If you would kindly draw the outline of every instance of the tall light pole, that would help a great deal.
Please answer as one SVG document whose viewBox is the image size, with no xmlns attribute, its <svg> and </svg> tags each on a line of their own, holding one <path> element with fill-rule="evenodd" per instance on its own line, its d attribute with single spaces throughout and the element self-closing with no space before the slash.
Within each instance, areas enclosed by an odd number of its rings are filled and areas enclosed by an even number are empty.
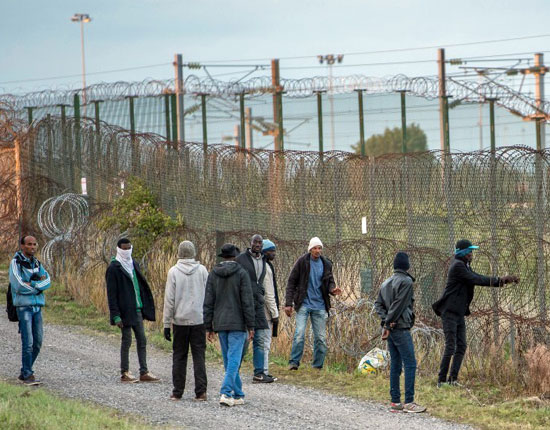
<svg viewBox="0 0 550 430">
<path fill-rule="evenodd" d="M 80 22 L 81 38 L 81 44 L 82 66 L 82 99 L 83 113 L 85 117 L 86 111 L 86 84 L 85 61 L 84 38 L 84 23 L 88 23 L 93 19 L 87 14 L 75 13 L 71 19 L 72 22 Z"/>
<path fill-rule="evenodd" d="M 341 54 L 333 55 L 335 54 L 329 54 L 325 55 L 317 55 L 320 64 L 327 63 L 328 67 L 328 72 L 329 86 L 328 91 L 330 111 L 330 117 L 331 139 L 331 150 L 335 151 L 335 140 L 334 117 L 333 84 L 333 80 L 332 67 L 335 62 L 341 63 L 345 55 Z"/>
</svg>

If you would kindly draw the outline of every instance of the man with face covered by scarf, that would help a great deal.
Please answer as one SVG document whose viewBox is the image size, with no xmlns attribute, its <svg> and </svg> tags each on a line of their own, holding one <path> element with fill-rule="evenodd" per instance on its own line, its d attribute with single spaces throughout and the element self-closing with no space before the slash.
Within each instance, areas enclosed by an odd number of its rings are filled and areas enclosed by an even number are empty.
<svg viewBox="0 0 550 430">
<path fill-rule="evenodd" d="M 121 382 L 129 383 L 140 382 L 157 382 L 160 380 L 148 371 L 146 359 L 146 341 L 143 320 L 155 321 L 155 310 L 153 297 L 150 288 L 137 263 L 132 257 L 132 246 L 130 240 L 122 237 L 117 244 L 117 255 L 112 260 L 106 272 L 106 279 L 108 302 L 110 314 L 110 323 L 119 327 L 122 335 L 121 348 Z M 133 376 L 129 371 L 129 352 L 132 341 L 132 329 L 135 334 L 140 371 L 139 379 Z"/>
<path fill-rule="evenodd" d="M 441 298 L 432 305 L 434 312 L 442 318 L 442 324 L 445 337 L 445 347 L 440 366 L 437 386 L 440 387 L 444 384 L 457 385 L 458 374 L 466 351 L 466 333 L 465 316 L 470 315 L 470 305 L 473 299 L 475 285 L 482 286 L 499 287 L 512 282 L 519 283 L 519 277 L 512 275 L 508 275 L 500 277 L 486 276 L 478 274 L 472 270 L 473 250 L 480 248 L 468 240 L 463 239 L 456 243 L 455 252 L 448 271 L 445 289 Z M 449 368 L 452 359 L 452 364 L 449 376 Z"/>
</svg>

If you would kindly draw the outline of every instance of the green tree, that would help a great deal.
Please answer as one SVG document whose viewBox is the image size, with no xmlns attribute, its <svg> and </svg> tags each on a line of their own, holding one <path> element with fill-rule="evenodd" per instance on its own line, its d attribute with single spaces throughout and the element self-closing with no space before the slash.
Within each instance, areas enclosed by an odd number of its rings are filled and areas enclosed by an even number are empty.
<svg viewBox="0 0 550 430">
<path fill-rule="evenodd" d="M 392 129 L 386 128 L 383 134 L 375 134 L 365 141 L 365 151 L 367 156 L 378 156 L 391 153 L 401 153 L 402 149 L 402 131 L 401 127 L 396 127 Z M 427 137 L 423 130 L 417 125 L 413 123 L 407 126 L 406 133 L 406 143 L 408 152 L 423 152 L 428 150 L 427 145 Z M 361 154 L 360 141 L 351 147 L 355 153 Z"/>
<path fill-rule="evenodd" d="M 160 236 L 183 226 L 183 222 L 181 219 L 175 220 L 168 215 L 164 213 L 158 205 L 154 194 L 149 190 L 141 179 L 133 177 L 129 179 L 123 196 L 116 200 L 112 209 L 111 213 L 101 218 L 98 223 L 99 227 L 105 229 L 116 227 L 122 232 L 128 231 L 133 247 L 133 256 L 139 258 L 143 256 L 153 242 Z"/>
</svg>

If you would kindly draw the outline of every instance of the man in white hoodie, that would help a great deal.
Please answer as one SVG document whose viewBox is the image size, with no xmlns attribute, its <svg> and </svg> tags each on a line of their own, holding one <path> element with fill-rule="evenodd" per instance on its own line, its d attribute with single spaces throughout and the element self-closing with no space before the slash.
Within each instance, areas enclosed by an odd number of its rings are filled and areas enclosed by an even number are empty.
<svg viewBox="0 0 550 430">
<path fill-rule="evenodd" d="M 203 305 L 208 274 L 207 268 L 194 259 L 196 254 L 194 244 L 189 241 L 184 241 L 179 244 L 177 264 L 170 269 L 168 273 L 165 292 L 163 318 L 165 339 L 171 342 L 171 326 L 173 326 L 173 364 L 172 375 L 174 388 L 171 396 L 171 400 L 181 400 L 185 385 L 189 346 L 191 346 L 195 381 L 195 401 L 206 401 L 207 379 L 205 363 L 206 333 L 203 321 Z"/>
</svg>

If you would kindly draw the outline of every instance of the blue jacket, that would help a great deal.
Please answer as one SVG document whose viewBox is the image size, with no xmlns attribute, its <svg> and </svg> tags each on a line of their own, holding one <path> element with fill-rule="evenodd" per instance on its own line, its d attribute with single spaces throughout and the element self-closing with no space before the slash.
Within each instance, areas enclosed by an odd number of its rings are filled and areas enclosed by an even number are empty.
<svg viewBox="0 0 550 430">
<path fill-rule="evenodd" d="M 9 271 L 9 276 L 14 306 L 18 307 L 31 306 L 45 306 L 45 298 L 43 291 L 51 287 L 50 280 L 50 276 L 39 261 L 35 257 L 26 258 L 22 252 L 18 251 L 15 255 L 10 264 Z M 39 280 L 43 275 L 46 279 Z M 31 277 L 36 278 L 31 280 Z"/>
</svg>

